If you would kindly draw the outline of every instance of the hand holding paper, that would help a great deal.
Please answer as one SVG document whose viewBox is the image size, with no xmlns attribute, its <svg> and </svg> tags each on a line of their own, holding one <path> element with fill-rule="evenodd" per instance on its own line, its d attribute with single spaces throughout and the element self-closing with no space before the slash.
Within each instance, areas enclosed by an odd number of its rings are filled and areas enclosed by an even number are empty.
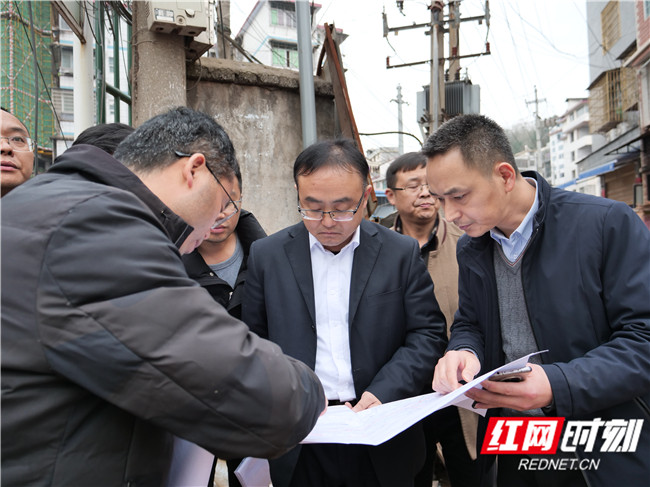
<svg viewBox="0 0 650 487">
<path fill-rule="evenodd" d="M 504 407 L 521 411 L 544 407 L 552 402 L 553 397 L 550 383 L 542 367 L 535 364 L 529 364 L 532 369 L 530 373 L 525 375 L 524 381 L 515 383 L 509 382 L 498 382 L 486 381 L 482 383 L 482 389 L 471 389 L 465 395 L 475 401 L 478 408 L 489 408 Z"/>
<path fill-rule="evenodd" d="M 472 381 L 476 375 L 480 370 L 480 362 L 473 352 L 465 350 L 460 350 L 456 351 L 449 351 L 440 359 L 436 365 L 432 387 L 434 391 L 445 394 L 461 387 L 461 380 L 466 383 Z"/>
<path fill-rule="evenodd" d="M 447 406 L 454 405 L 472 410 L 485 416 L 485 409 L 475 409 L 471 407 L 473 400 L 464 395 L 470 390 L 478 386 L 497 371 L 518 369 L 525 365 L 532 354 L 528 355 L 489 372 L 477 378 L 445 395 L 438 393 L 433 393 L 384 404 L 358 412 L 354 412 L 346 406 L 337 406 L 329 407 L 324 415 L 320 417 L 314 428 L 301 443 L 333 443 L 378 445 L 388 440 L 430 414 Z"/>
</svg>

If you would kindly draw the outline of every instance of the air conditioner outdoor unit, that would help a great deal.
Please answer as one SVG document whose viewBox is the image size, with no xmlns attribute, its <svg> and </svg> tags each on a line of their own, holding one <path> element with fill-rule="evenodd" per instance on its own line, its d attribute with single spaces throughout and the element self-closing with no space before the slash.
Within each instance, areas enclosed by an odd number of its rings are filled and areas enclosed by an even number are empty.
<svg viewBox="0 0 650 487">
<path fill-rule="evenodd" d="M 149 30 L 158 33 L 176 34 L 185 36 L 196 37 L 207 29 L 209 21 L 208 8 L 208 0 L 190 1 L 186 0 L 170 1 L 166 1 L 148 0 L 146 3 L 147 7 L 147 25 Z"/>
</svg>

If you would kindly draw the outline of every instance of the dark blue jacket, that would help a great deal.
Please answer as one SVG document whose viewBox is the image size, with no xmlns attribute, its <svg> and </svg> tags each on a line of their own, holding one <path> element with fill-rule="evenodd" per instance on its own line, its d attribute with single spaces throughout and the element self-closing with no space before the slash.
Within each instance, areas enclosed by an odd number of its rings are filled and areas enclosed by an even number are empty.
<svg viewBox="0 0 650 487">
<path fill-rule="evenodd" d="M 553 188 L 537 173 L 523 173 L 537 181 L 540 199 L 530 243 L 522 262 L 522 282 L 530 321 L 539 349 L 549 351 L 541 356 L 553 393 L 557 415 L 572 419 L 646 419 L 636 453 L 600 453 L 595 449 L 592 457 L 602 459 L 598 470 L 584 472 L 590 485 L 646 485 L 650 476 L 650 345 L 650 233 L 636 214 L 624 203 Z M 459 308 L 452 327 L 449 349 L 469 347 L 478 353 L 483 373 L 504 364 L 500 326 L 500 317 L 493 259 L 494 241 L 488 233 L 478 238 L 462 237 L 456 249 L 460 270 L 459 285 Z M 576 452 L 580 458 L 590 456 L 584 452 Z M 479 443 L 484 435 L 480 427 Z"/>
</svg>

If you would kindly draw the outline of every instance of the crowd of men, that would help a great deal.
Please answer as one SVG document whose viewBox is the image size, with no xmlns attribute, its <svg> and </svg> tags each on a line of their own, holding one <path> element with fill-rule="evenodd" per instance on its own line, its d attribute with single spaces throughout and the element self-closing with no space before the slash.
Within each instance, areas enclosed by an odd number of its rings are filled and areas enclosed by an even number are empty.
<svg viewBox="0 0 650 487">
<path fill-rule="evenodd" d="M 650 418 L 650 232 L 627 204 L 553 188 L 536 172 L 519 172 L 504 130 L 486 116 L 465 114 L 448 121 L 429 137 L 421 152 L 402 155 L 388 167 L 386 195 L 398 212 L 392 229 L 364 219 L 370 193 L 368 162 L 352 141 L 342 139 L 317 142 L 298 154 L 293 170 L 300 222 L 268 237 L 254 215 L 244 210 L 242 176 L 233 145 L 225 130 L 208 114 L 176 107 L 134 129 L 122 124 L 99 125 L 83 132 L 46 172 L 33 178 L 34 144 L 24 123 L 3 108 L 1 112 L 2 190 L 2 484 L 16 486 L 164 486 L 187 458 L 180 451 L 207 455 L 214 467 L 205 480 L 211 484 L 216 458 L 228 459 L 229 485 L 239 485 L 234 471 L 243 457 L 268 458 L 274 487 L 430 486 L 434 477 L 454 486 L 644 486 L 650 476 L 650 420 L 641 424 L 635 451 L 601 452 L 604 436 L 561 456 L 599 461 L 596 469 L 521 469 L 522 462 L 537 455 L 479 455 L 489 418 L 518 416 L 629 421 Z M 485 382 L 467 393 L 476 408 L 489 410 L 485 418 L 454 407 L 443 409 L 380 445 L 299 444 L 330 406 L 346 406 L 355 412 L 433 391 L 446 394 L 482 373 L 537 351 L 520 382 Z"/>
</svg>

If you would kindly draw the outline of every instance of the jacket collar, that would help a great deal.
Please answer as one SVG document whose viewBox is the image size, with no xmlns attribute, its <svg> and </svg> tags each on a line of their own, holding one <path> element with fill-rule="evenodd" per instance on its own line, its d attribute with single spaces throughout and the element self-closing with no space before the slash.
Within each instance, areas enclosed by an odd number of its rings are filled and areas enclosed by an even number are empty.
<svg viewBox="0 0 650 487">
<path fill-rule="evenodd" d="M 56 159 L 48 173 L 66 175 L 76 175 L 93 182 L 120 189 L 133 193 L 154 213 L 164 228 L 170 239 L 178 249 L 194 229 L 168 207 L 131 171 L 110 155 L 99 148 L 90 145 L 80 144 L 73 146 Z"/>
<path fill-rule="evenodd" d="M 266 233 L 254 215 L 248 211 L 242 209 L 240 217 L 236 228 L 236 232 L 244 251 L 244 255 L 248 255 L 251 246 L 254 241 L 266 237 Z"/>
<path fill-rule="evenodd" d="M 546 180 L 536 171 L 525 171 L 521 173 L 523 177 L 535 179 L 539 194 L 539 207 L 533 218 L 533 234 L 530 239 L 533 239 L 538 231 L 543 225 L 550 200 L 552 189 Z M 488 232 L 479 237 L 470 237 L 466 235 L 460 238 L 468 242 L 464 246 L 464 250 L 471 252 L 481 252 L 485 250 L 491 250 L 494 241 Z"/>
<path fill-rule="evenodd" d="M 246 259 L 249 253 L 251 244 L 256 240 L 266 237 L 265 232 L 253 214 L 247 211 L 242 209 L 240 217 L 235 231 L 244 251 L 244 262 L 241 264 L 244 269 L 246 265 Z M 212 271 L 210 267 L 205 261 L 197 249 L 189 254 L 183 256 L 183 262 L 190 277 L 199 277 L 203 275 L 209 275 Z"/>
</svg>

